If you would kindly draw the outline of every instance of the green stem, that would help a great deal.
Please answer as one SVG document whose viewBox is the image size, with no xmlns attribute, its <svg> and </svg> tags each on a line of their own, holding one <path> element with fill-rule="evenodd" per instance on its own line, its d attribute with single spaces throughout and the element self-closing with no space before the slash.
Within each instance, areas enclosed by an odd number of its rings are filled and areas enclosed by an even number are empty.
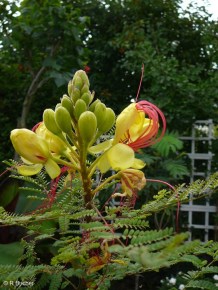
<svg viewBox="0 0 218 290">
<path fill-rule="evenodd" d="M 67 134 L 67 135 L 69 139 L 76 148 L 78 149 L 78 145 L 76 140 L 76 136 L 71 130 L 70 134 Z"/>
<path fill-rule="evenodd" d="M 80 160 L 76 159 L 76 162 L 71 155 L 72 151 L 71 153 L 67 152 L 64 152 L 63 155 L 71 161 L 71 162 L 74 166 L 74 167 L 78 168 L 79 161 Z"/>
<path fill-rule="evenodd" d="M 88 170 L 89 174 L 90 179 L 93 174 L 94 174 L 96 167 L 97 164 L 103 155 L 102 153 L 102 155 L 96 158 L 95 160 L 90 166 Z"/>
<path fill-rule="evenodd" d="M 78 133 L 79 156 L 80 168 L 79 172 L 80 172 L 83 185 L 84 193 L 84 199 L 85 205 L 87 209 L 91 209 L 91 202 L 93 197 L 92 188 L 92 182 L 90 176 L 89 178 L 89 174 L 86 162 L 87 160 L 87 144 L 83 144 L 85 143 Z"/>
<path fill-rule="evenodd" d="M 104 186 L 112 180 L 117 178 L 120 177 L 120 173 L 119 172 L 109 177 L 104 181 L 94 190 L 92 192 L 93 195 L 99 191 L 103 188 L 104 188 Z"/>
<path fill-rule="evenodd" d="M 73 156 L 74 154 L 75 159 L 77 159 L 78 161 L 79 157 L 78 155 L 72 147 L 67 140 L 65 142 L 67 146 L 70 150 L 70 151 L 72 154 Z"/>
<path fill-rule="evenodd" d="M 115 235 L 115 233 L 113 229 L 110 224 L 108 224 L 106 220 L 102 215 L 95 205 L 92 205 L 93 209 L 95 209 L 95 210 L 104 223 L 109 229 L 111 233 Z M 117 238 L 117 241 L 124 247 L 126 246 L 121 242 L 119 238 Z"/>
<path fill-rule="evenodd" d="M 52 155 L 52 159 L 59 164 L 61 164 L 73 169 L 78 170 L 79 170 L 79 166 L 78 168 L 77 166 L 72 164 L 72 163 L 66 161 L 53 156 Z"/>
</svg>

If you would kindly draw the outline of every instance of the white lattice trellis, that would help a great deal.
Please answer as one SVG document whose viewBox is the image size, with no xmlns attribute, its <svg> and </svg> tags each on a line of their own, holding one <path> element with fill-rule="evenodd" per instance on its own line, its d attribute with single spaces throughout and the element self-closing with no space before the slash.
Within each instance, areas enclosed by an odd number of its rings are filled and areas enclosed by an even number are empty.
<svg viewBox="0 0 218 290">
<path fill-rule="evenodd" d="M 206 178 L 208 177 L 211 171 L 211 164 L 213 156 L 211 151 L 212 140 L 214 139 L 213 134 L 213 122 L 210 118 L 209 120 L 201 120 L 197 121 L 193 124 L 192 131 L 192 135 L 189 137 L 181 137 L 182 140 L 191 142 L 191 151 L 188 155 L 191 161 L 191 166 L 190 183 L 201 177 Z M 187 225 L 190 232 L 190 240 L 194 235 L 194 239 L 196 237 L 194 233 L 197 229 L 200 233 L 198 237 L 205 241 L 209 240 L 209 231 L 215 229 L 215 225 L 211 221 L 210 214 L 214 215 L 217 211 L 216 206 L 212 205 L 211 204 L 209 197 L 204 201 L 204 204 L 198 204 L 192 200 L 191 195 L 190 198 L 189 203 L 181 206 L 181 211 L 187 213 Z M 202 146 L 198 145 L 203 145 L 205 152 L 200 151 Z M 204 169 L 201 168 L 204 167 Z"/>
</svg>

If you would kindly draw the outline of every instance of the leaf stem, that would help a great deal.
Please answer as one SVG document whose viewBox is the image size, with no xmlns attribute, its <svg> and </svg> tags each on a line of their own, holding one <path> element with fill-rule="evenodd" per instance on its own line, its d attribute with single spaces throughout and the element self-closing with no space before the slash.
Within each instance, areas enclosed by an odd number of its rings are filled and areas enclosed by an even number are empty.
<svg viewBox="0 0 218 290">
<path fill-rule="evenodd" d="M 118 178 L 120 175 L 119 171 L 118 173 L 115 174 L 111 176 L 106 179 L 94 190 L 92 192 L 93 195 L 103 188 L 105 185 L 114 179 Z"/>
</svg>

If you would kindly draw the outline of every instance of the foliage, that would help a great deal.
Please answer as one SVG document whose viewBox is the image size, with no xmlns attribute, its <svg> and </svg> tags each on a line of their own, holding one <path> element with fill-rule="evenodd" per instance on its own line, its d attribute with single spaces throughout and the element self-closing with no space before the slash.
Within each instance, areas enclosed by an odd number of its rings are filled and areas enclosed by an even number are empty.
<svg viewBox="0 0 218 290">
<path fill-rule="evenodd" d="M 0 271 L 1 282 L 8 280 L 34 281 L 34 289 L 44 289 L 45 285 L 55 285 L 53 289 L 65 289 L 69 284 L 74 289 L 80 289 L 79 280 L 85 279 L 89 284 L 83 289 L 109 289 L 110 281 L 123 279 L 127 275 L 169 267 L 177 263 L 189 262 L 197 269 L 186 274 L 186 287 L 193 287 L 201 284 L 202 289 L 206 289 L 209 282 L 198 280 L 209 273 L 215 273 L 217 268 L 212 266 L 217 260 L 217 243 L 209 242 L 203 245 L 199 241 L 187 242 L 188 233 L 175 234 L 173 229 L 150 230 L 147 218 L 152 214 L 167 208 L 174 207 L 178 201 L 178 195 L 181 202 L 188 201 L 190 191 L 195 199 L 201 197 L 217 186 L 217 173 L 207 181 L 196 182 L 189 186 L 181 186 L 177 188 L 175 193 L 164 191 L 160 192 L 153 200 L 140 209 L 130 211 L 128 205 L 121 205 L 117 207 L 107 206 L 102 213 L 98 210 L 97 198 L 93 203 L 92 207 L 89 211 L 82 204 L 83 194 L 78 190 L 79 180 L 74 180 L 70 191 L 62 181 L 55 202 L 50 204 L 46 193 L 39 181 L 32 178 L 23 178 L 36 185 L 41 192 L 39 198 L 47 201 L 43 206 L 24 215 L 8 214 L 1 208 L 0 222 L 7 226 L 20 225 L 26 229 L 28 235 L 19 243 L 25 250 L 19 260 L 26 266 L 1 266 Z M 53 221 L 56 227 L 46 229 L 42 227 L 43 221 Z M 46 242 L 47 256 L 40 252 L 43 242 Z M 204 258 L 203 254 L 210 256 L 210 261 Z M 51 256 L 51 260 L 46 257 Z M 21 178 L 15 175 L 16 178 Z"/>
<path fill-rule="evenodd" d="M 8 135 L 12 128 L 17 127 L 31 127 L 38 120 L 43 108 L 47 107 L 49 103 L 54 104 L 59 88 L 68 82 L 77 68 L 83 67 L 86 60 L 86 50 L 83 46 L 81 36 L 86 26 L 88 18 L 81 15 L 80 8 L 75 8 L 71 5 L 59 0 L 46 1 L 24 0 L 18 5 L 17 1 L 1 1 L 0 5 L 1 21 L 0 29 L 1 33 L 0 40 L 1 49 L 0 56 L 0 66 L 1 78 L 0 83 L 1 89 L 0 116 L 2 127 L 0 135 L 2 147 L 7 148 L 7 150 L 0 151 L 0 160 L 13 157 L 13 152 L 8 141 Z"/>
<path fill-rule="evenodd" d="M 27 193 L 29 199 L 34 201 L 35 208 L 18 213 L 9 212 L 0 206 L 0 224 L 4 227 L 19 227 L 23 233 L 21 238 L 14 244 L 0 245 L 0 251 L 11 251 L 17 247 L 10 265 L 0 264 L 0 282 L 17 281 L 22 284 L 28 282 L 32 289 L 85 289 L 109 289 L 113 281 L 120 280 L 127 276 L 169 268 L 179 263 L 190 263 L 194 269 L 185 273 L 187 287 L 199 287 L 203 289 L 211 289 L 211 284 L 203 277 L 216 270 L 218 244 L 214 242 L 203 244 L 198 240 L 188 241 L 189 234 L 185 232 L 178 233 L 178 211 L 176 215 L 177 228 L 162 228 L 155 231 L 150 223 L 151 217 L 164 211 L 172 209 L 189 200 L 190 196 L 194 199 L 204 197 L 218 188 L 218 173 L 213 174 L 206 180 L 197 181 L 187 186 L 183 184 L 175 188 L 168 184 L 170 190 L 159 191 L 152 199 L 139 208 L 135 207 L 137 194 L 147 183 L 143 170 L 144 162 L 136 157 L 135 152 L 156 144 L 163 138 L 166 128 L 166 122 L 163 113 L 154 105 L 146 101 L 133 102 L 115 118 L 114 111 L 99 100 L 93 100 L 94 96 L 89 89 L 89 80 L 86 73 L 81 70 L 76 72 L 73 78 L 68 85 L 68 95 L 64 95 L 54 110 L 46 109 L 43 114 L 43 121 L 31 131 L 25 128 L 12 130 L 10 138 L 17 153 L 21 156 L 21 160 L 6 162 L 13 178 L 21 183 L 20 190 Z M 181 143 L 172 135 L 167 134 L 162 146 L 155 149 L 163 155 L 182 147 Z M 105 190 L 111 191 L 108 200 L 102 204 L 100 200 Z M 106 139 L 98 137 L 104 137 L 113 128 L 113 134 Z M 12 283 L 9 288 L 14 289 L 18 286 Z M 117 201 L 117 207 L 112 203 Z"/>
<path fill-rule="evenodd" d="M 92 51 L 89 63 L 91 79 L 99 95 L 104 98 L 105 102 L 114 106 L 117 111 L 136 96 L 140 74 L 140 68 L 143 62 L 145 69 L 145 74 L 140 95 L 142 99 L 150 100 L 164 110 L 170 130 L 179 130 L 180 134 L 189 131 L 194 120 L 212 118 L 217 121 L 217 110 L 214 106 L 217 101 L 217 40 L 215 36 L 217 31 L 217 21 L 211 21 L 205 8 L 183 11 L 180 6 L 180 1 L 174 0 L 165 1 L 161 0 L 138 1 L 104 1 L 105 5 L 98 0 L 85 2 L 75 1 L 85 14 L 90 17 L 89 29 L 86 36 L 87 47 Z M 116 81 L 112 82 L 108 76 L 113 76 Z M 202 106 L 204 102 L 208 106 Z"/>
<path fill-rule="evenodd" d="M 149 148 L 145 150 L 141 150 L 137 155 L 140 159 L 144 161 L 146 165 L 143 170 L 147 178 L 147 186 L 139 192 L 140 199 L 136 202 L 140 206 L 150 200 L 151 200 L 158 190 L 164 187 L 162 186 L 168 187 L 168 185 L 163 182 L 172 183 L 179 183 L 184 182 L 184 180 L 189 174 L 189 169 L 186 164 L 185 159 L 186 154 L 183 150 L 183 143 L 178 137 L 178 132 L 171 132 L 167 131 L 162 139 L 157 143 Z M 171 213 L 168 209 L 167 217 Z"/>
<path fill-rule="evenodd" d="M 91 82 L 95 88 L 97 97 L 101 96 L 107 104 L 111 106 L 118 112 L 136 95 L 141 65 L 145 65 L 145 74 L 141 91 L 141 97 L 152 101 L 165 111 L 170 131 L 178 130 L 181 136 L 191 130 L 191 124 L 196 119 L 204 119 L 213 118 L 217 123 L 217 111 L 214 106 L 217 102 L 217 40 L 216 35 L 218 22 L 210 20 L 209 16 L 205 9 L 182 11 L 179 0 L 125 1 L 74 0 L 66 1 L 37 1 L 29 0 L 21 1 L 21 7 L 15 2 L 2 0 L 1 5 L 1 48 L 0 57 L 1 61 L 0 70 L 2 77 L 0 83 L 1 88 L 0 117 L 3 124 L 0 135 L 1 141 L 0 160 L 11 158 L 14 155 L 7 138 L 9 131 L 20 123 L 20 117 L 24 116 L 25 126 L 29 128 L 39 119 L 42 111 L 46 107 L 55 105 L 55 100 L 62 90 L 57 87 L 66 82 L 77 68 L 83 68 L 86 64 L 89 72 Z M 25 96 L 29 99 L 31 104 L 24 115 L 23 109 Z M 31 99 L 27 93 L 34 82 L 34 88 L 31 93 Z M 37 73 L 41 74 L 37 81 Z M 201 102 L 207 103 L 205 107 Z M 108 76 L 112 76 L 113 81 Z"/>
</svg>

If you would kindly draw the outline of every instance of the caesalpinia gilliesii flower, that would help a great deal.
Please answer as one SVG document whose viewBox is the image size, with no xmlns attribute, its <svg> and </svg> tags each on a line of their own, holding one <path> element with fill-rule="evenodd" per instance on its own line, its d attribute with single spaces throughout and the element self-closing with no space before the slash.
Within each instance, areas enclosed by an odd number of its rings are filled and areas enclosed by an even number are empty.
<svg viewBox="0 0 218 290">
<path fill-rule="evenodd" d="M 156 106 L 151 103 L 147 101 L 139 101 L 141 102 L 131 104 L 121 112 L 121 114 L 117 117 L 116 124 L 115 136 L 112 144 L 122 143 L 127 145 L 135 151 L 141 148 L 144 148 L 152 145 L 159 141 L 163 136 L 165 132 L 166 128 L 166 123 L 165 118 L 162 112 Z M 157 137 L 160 126 L 160 122 L 161 120 L 163 128 L 159 137 Z"/>
<path fill-rule="evenodd" d="M 59 156 L 64 155 L 68 150 L 68 148 L 64 141 L 62 141 L 59 137 L 48 130 L 43 122 L 41 122 L 37 127 L 35 130 L 35 133 L 39 136 L 43 138 L 47 143 L 49 147 L 49 151 L 53 154 Z"/>
<path fill-rule="evenodd" d="M 23 161 L 26 165 L 21 165 L 17 167 L 18 172 L 23 175 L 33 175 L 39 172 L 42 168 L 44 166 L 47 172 L 52 179 L 56 177 L 60 174 L 60 169 L 56 162 L 52 158 L 51 153 L 49 149 L 49 145 L 46 140 L 32 131 L 27 129 L 15 129 L 11 131 L 10 138 L 16 152 L 21 156 Z"/>
<path fill-rule="evenodd" d="M 146 184 L 146 180 L 143 172 L 139 170 L 133 169 L 125 169 L 127 170 L 120 171 L 120 177 L 122 193 L 117 193 L 113 194 L 113 197 L 120 196 L 127 196 L 132 197 L 133 194 L 134 196 L 135 191 L 141 190 L 145 185 Z"/>
<path fill-rule="evenodd" d="M 131 104 L 121 112 L 116 121 L 116 126 L 114 139 L 106 141 L 90 148 L 89 151 L 94 154 L 104 152 L 97 165 L 101 172 L 103 173 L 107 171 L 111 168 L 115 170 L 123 170 L 129 168 L 141 169 L 146 165 L 140 160 L 135 158 L 135 153 L 138 149 L 147 147 L 152 145 L 159 141 L 164 135 L 166 128 L 166 122 L 163 113 L 154 105 L 146 101 L 139 101 L 141 102 Z M 162 122 L 162 130 L 159 136 L 158 136 L 160 125 Z"/>
</svg>

